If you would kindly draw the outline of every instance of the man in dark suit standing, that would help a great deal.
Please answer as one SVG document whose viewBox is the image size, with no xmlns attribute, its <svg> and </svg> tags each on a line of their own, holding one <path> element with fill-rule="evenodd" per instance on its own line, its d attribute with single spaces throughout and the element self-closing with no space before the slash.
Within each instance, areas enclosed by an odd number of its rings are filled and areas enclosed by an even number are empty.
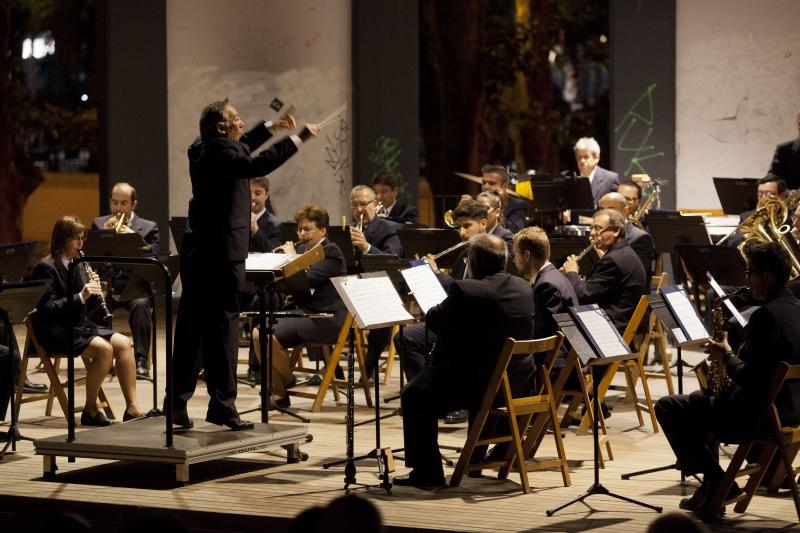
<svg viewBox="0 0 800 533">
<path fill-rule="evenodd" d="M 772 162 L 769 169 L 769 173 L 777 176 L 784 180 L 789 189 L 796 189 L 800 188 L 800 136 L 797 139 L 779 144 L 776 148 L 774 153 Z M 800 112 L 796 119 L 798 130 L 798 134 L 800 135 Z"/>
<path fill-rule="evenodd" d="M 250 238 L 249 251 L 261 253 L 270 252 L 282 244 L 280 236 L 280 228 L 281 220 L 268 210 L 269 192 L 269 180 L 266 176 L 255 178 L 250 181 L 251 214 L 250 225 Z"/>
<path fill-rule="evenodd" d="M 578 262 L 573 254 L 565 262 L 563 268 L 577 295 L 580 304 L 598 304 L 607 314 L 620 333 L 624 331 L 641 295 L 645 294 L 647 284 L 644 270 L 641 261 L 625 239 L 625 219 L 617 210 L 603 209 L 595 213 L 589 239 L 598 241 L 595 247 L 602 257 L 586 275 L 585 280 L 580 278 Z"/>
<path fill-rule="evenodd" d="M 371 185 L 376 194 L 378 202 L 384 207 L 376 216 L 401 224 L 417 224 L 419 221 L 419 213 L 417 207 L 403 204 L 397 201 L 399 189 L 399 181 L 397 176 L 389 173 L 377 173 L 372 180 Z"/>
<path fill-rule="evenodd" d="M 589 178 L 591 185 L 592 193 L 595 206 L 599 205 L 599 201 L 602 196 L 609 192 L 616 191 L 619 184 L 619 174 L 605 169 L 599 166 L 600 154 L 600 147 L 598 143 L 594 138 L 589 137 L 585 137 L 578 140 L 574 147 L 574 151 L 577 165 L 580 175 Z"/>
<path fill-rule="evenodd" d="M 501 239 L 491 235 L 479 235 L 470 239 L 469 265 L 474 278 L 453 282 L 444 302 L 429 310 L 426 318 L 430 329 L 438 336 L 431 360 L 401 393 L 406 459 L 406 465 L 413 468 L 408 475 L 394 477 L 394 484 L 433 488 L 443 485 L 444 479 L 437 439 L 439 414 L 456 409 L 477 409 L 506 338 L 528 338 L 532 329 L 533 302 L 529 282 L 504 272 L 507 256 L 507 248 Z M 531 356 L 514 360 L 508 371 L 514 395 L 530 394 L 533 390 L 535 365 Z"/>
<path fill-rule="evenodd" d="M 287 114 L 274 124 L 262 122 L 243 135 L 244 124 L 236 110 L 227 100 L 211 103 L 203 110 L 200 120 L 200 137 L 189 147 L 188 154 L 193 196 L 189 205 L 189 224 L 192 231 L 184 236 L 181 253 L 181 268 L 183 291 L 178 313 L 173 354 L 175 371 L 173 402 L 174 422 L 181 427 L 193 427 L 185 407 L 194 392 L 200 367 L 199 360 L 201 352 L 210 399 L 206 420 L 236 430 L 253 428 L 252 423 L 241 420 L 235 406 L 239 308 L 237 295 L 244 285 L 244 263 L 248 253 L 250 217 L 250 199 L 249 180 L 269 173 L 277 168 L 298 151 L 299 146 L 318 131 L 318 126 L 307 124 L 300 134 L 284 138 L 255 156 L 250 153 L 268 140 L 275 130 L 294 128 L 294 118 Z"/>
<path fill-rule="evenodd" d="M 600 200 L 599 205 L 600 209 L 612 209 L 621 213 L 626 218 L 625 237 L 628 243 L 640 259 L 645 270 L 645 278 L 648 283 L 652 276 L 656 252 L 654 241 L 651 235 L 642 229 L 635 226 L 629 219 L 630 214 L 628 204 L 626 199 L 620 192 L 612 192 L 604 195 Z"/>
<path fill-rule="evenodd" d="M 510 177 L 505 167 L 498 165 L 484 165 L 481 170 L 482 174 L 482 192 L 489 192 L 499 195 L 503 205 L 503 218 L 505 222 L 505 227 L 513 233 L 518 231 L 527 225 L 528 203 L 521 198 L 514 197 L 509 193 Z"/>
<path fill-rule="evenodd" d="M 130 233 L 137 232 L 150 248 L 148 255 L 158 255 L 160 239 L 157 223 L 140 217 L 135 212 L 138 202 L 135 188 L 124 181 L 114 184 L 109 202 L 110 215 L 94 218 L 91 229 L 116 229 L 120 232 Z M 111 310 L 121 307 L 129 312 L 129 325 L 133 338 L 137 378 L 149 378 L 148 357 L 152 326 L 152 315 L 153 301 L 149 295 L 127 301 L 122 301 L 114 298 L 109 294 L 106 299 Z M 111 270 L 110 283 L 118 297 L 124 290 L 130 276 L 118 270 Z"/>
<path fill-rule="evenodd" d="M 778 362 L 784 361 L 790 364 L 800 364 L 800 303 L 786 286 L 790 272 L 790 262 L 786 251 L 777 244 L 756 242 L 745 245 L 748 283 L 756 300 L 763 302 L 762 306 L 751 315 L 745 334 L 745 339 L 736 356 L 726 342 L 710 342 L 706 351 L 712 359 L 723 365 L 733 383 L 723 392 L 708 395 L 699 390 L 687 395 L 677 395 L 660 398 L 655 407 L 656 416 L 686 476 L 703 473 L 703 484 L 691 497 L 680 500 L 680 508 L 696 511 L 704 510 L 715 516 L 720 509 L 705 509 L 708 496 L 713 493 L 723 475 L 718 456 L 718 442 L 739 443 L 758 429 L 766 407 L 764 397 Z M 786 384 L 775 401 L 783 424 L 792 425 L 800 422 L 800 383 Z"/>
</svg>

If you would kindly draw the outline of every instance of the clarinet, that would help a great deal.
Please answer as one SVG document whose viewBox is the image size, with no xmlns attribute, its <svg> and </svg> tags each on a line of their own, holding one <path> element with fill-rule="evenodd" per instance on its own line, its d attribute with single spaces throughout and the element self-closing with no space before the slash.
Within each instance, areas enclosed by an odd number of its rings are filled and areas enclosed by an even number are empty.
<svg viewBox="0 0 800 533">
<path fill-rule="evenodd" d="M 99 296 L 101 309 L 104 315 L 103 320 L 106 324 L 110 324 L 112 316 L 106 304 L 105 297 L 101 290 L 101 294 Z M 94 281 L 96 278 L 99 282 L 99 277 L 95 273 L 88 262 L 80 263 L 84 270 L 84 272 L 90 281 Z M 80 257 L 84 257 L 84 254 L 82 250 L 78 251 Z"/>
</svg>

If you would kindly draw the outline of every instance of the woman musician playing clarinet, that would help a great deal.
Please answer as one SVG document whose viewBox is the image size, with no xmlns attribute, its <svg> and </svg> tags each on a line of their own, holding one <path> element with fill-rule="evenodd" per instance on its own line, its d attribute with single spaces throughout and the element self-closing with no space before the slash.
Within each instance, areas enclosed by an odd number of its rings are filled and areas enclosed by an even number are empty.
<svg viewBox="0 0 800 533">
<path fill-rule="evenodd" d="M 270 404 L 286 409 L 290 404 L 287 389 L 294 385 L 295 379 L 290 366 L 287 349 L 308 342 L 335 344 L 347 313 L 346 308 L 330 280 L 333 277 L 347 275 L 347 269 L 343 254 L 337 245 L 326 238 L 329 219 L 327 211 L 321 207 L 308 205 L 302 208 L 295 214 L 298 236 L 297 248 L 290 242 L 275 250 L 287 253 L 301 253 L 318 245 L 323 247 L 324 259 L 312 265 L 306 272 L 312 294 L 291 294 L 291 308 L 305 313 L 332 313 L 335 317 L 314 319 L 301 317 L 280 318 L 277 322 L 272 340 L 271 365 L 273 371 L 271 385 L 272 398 Z M 252 333 L 256 354 L 260 361 L 259 328 L 255 327 Z"/>
<path fill-rule="evenodd" d="M 31 278 L 52 280 L 49 288 L 38 304 L 32 318 L 34 332 L 39 343 L 50 353 L 67 353 L 66 312 L 72 313 L 73 319 L 73 352 L 75 356 L 82 355 L 86 363 L 86 400 L 81 416 L 81 426 L 106 426 L 112 423 L 97 407 L 97 398 L 102 382 L 108 374 L 113 360 L 126 405 L 123 422 L 144 416 L 136 400 L 136 367 L 131 339 L 92 321 L 92 310 L 98 307 L 104 310 L 103 292 L 98 279 L 87 262 L 73 270 L 72 288 L 78 292 L 67 294 L 68 267 L 71 261 L 80 255 L 85 236 L 85 228 L 78 218 L 73 216 L 64 216 L 55 223 L 51 237 L 50 254 L 36 264 Z"/>
</svg>

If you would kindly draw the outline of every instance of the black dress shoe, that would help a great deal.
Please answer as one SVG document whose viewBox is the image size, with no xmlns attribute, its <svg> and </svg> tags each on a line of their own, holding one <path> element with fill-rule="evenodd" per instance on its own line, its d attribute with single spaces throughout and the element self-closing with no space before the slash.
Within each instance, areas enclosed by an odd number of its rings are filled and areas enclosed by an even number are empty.
<svg viewBox="0 0 800 533">
<path fill-rule="evenodd" d="M 88 412 L 84 411 L 82 413 L 80 422 L 82 426 L 86 426 L 105 427 L 111 425 L 112 423 L 105 415 L 103 412 L 98 410 L 94 416 L 89 415 Z"/>
<path fill-rule="evenodd" d="M 322 381 L 322 376 L 318 374 L 314 374 L 307 380 L 305 384 L 311 386 L 317 386 L 321 385 Z"/>
<path fill-rule="evenodd" d="M 136 360 L 136 374 L 138 379 L 145 379 L 150 377 L 149 370 L 147 366 L 147 362 L 145 358 L 137 357 Z"/>
<path fill-rule="evenodd" d="M 185 429 L 189 429 L 193 428 L 193 421 L 188 415 L 187 410 L 182 410 L 175 409 L 173 412 L 173 426 L 177 426 Z"/>
<path fill-rule="evenodd" d="M 123 422 L 127 422 L 133 420 L 145 418 L 148 416 L 145 414 L 139 415 L 135 415 L 131 414 L 126 410 L 123 415 Z"/>
<path fill-rule="evenodd" d="M 445 482 L 443 474 L 430 474 L 420 473 L 416 470 L 413 470 L 405 475 L 396 475 L 393 479 L 393 484 L 399 486 L 410 486 L 426 490 L 432 490 L 441 488 L 445 486 Z"/>
<path fill-rule="evenodd" d="M 242 431 L 254 429 L 254 423 L 242 419 L 237 415 L 227 419 L 221 419 L 210 416 L 206 416 L 206 421 L 218 425 L 222 425 L 227 427 L 234 431 Z"/>
<path fill-rule="evenodd" d="M 23 392 L 26 393 L 44 393 L 48 391 L 48 386 L 45 384 L 40 384 L 34 383 L 30 381 L 26 378 L 24 385 Z"/>
<path fill-rule="evenodd" d="M 704 505 L 709 492 L 709 483 L 704 483 L 691 495 L 693 496 L 681 499 L 679 503 L 679 508 L 691 511 L 695 511 Z"/>
<path fill-rule="evenodd" d="M 260 385 L 261 382 L 260 369 L 254 368 L 248 368 L 247 376 L 247 380 L 254 386 Z"/>
<path fill-rule="evenodd" d="M 291 406 L 290 397 L 286 396 L 288 397 L 277 399 L 269 398 L 269 405 L 268 410 L 274 410 L 277 408 L 286 409 Z"/>
<path fill-rule="evenodd" d="M 467 422 L 469 413 L 468 410 L 457 410 L 447 414 L 445 417 L 445 424 L 459 424 Z"/>
</svg>

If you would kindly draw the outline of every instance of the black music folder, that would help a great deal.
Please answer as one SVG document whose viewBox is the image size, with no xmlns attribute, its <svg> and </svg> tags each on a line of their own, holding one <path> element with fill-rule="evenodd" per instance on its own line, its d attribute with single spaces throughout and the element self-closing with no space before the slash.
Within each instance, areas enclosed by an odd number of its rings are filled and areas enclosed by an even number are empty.
<svg viewBox="0 0 800 533">
<path fill-rule="evenodd" d="M 131 257 L 142 257 L 151 253 L 150 248 L 144 241 L 141 235 L 137 232 L 125 233 L 117 233 L 113 230 L 107 230 L 88 230 L 86 236 L 86 241 L 83 248 L 84 254 L 88 256 Z"/>
<path fill-rule="evenodd" d="M 757 202 L 757 196 L 758 178 L 737 178 L 713 177 L 714 185 L 724 213 L 738 215 L 743 212 L 755 209 Z"/>
<path fill-rule="evenodd" d="M 537 175 L 530 181 L 534 198 L 534 211 L 538 213 L 563 211 L 569 209 L 580 211 L 593 211 L 595 207 L 591 190 L 591 184 L 588 178 L 584 177 L 559 176 L 542 179 Z"/>
<path fill-rule="evenodd" d="M 181 216 L 171 217 L 168 224 L 174 241 L 176 246 L 176 251 L 180 253 L 183 238 L 188 226 L 188 217 Z"/>
</svg>

